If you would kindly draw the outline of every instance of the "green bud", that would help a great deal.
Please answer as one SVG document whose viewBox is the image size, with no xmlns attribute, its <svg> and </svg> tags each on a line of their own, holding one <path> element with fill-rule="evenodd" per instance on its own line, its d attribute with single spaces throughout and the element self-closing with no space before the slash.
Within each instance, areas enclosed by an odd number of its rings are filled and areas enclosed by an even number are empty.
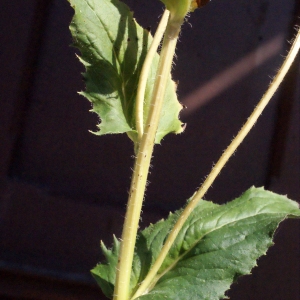
<svg viewBox="0 0 300 300">
<path fill-rule="evenodd" d="M 192 0 L 160 0 L 165 4 L 166 8 L 170 11 L 170 16 L 175 22 L 179 22 L 182 23 L 187 13 L 190 11 L 191 5 Z"/>
<path fill-rule="evenodd" d="M 190 12 L 192 12 L 197 8 L 199 8 L 207 4 L 210 0 L 160 0 L 165 4 L 166 8 L 170 11 L 171 18 L 176 22 L 182 22 L 187 14 Z"/>
</svg>

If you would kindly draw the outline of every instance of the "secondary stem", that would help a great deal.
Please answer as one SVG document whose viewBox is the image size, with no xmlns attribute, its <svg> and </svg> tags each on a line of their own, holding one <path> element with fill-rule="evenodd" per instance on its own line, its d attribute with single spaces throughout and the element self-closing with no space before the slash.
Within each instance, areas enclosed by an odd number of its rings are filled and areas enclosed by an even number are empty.
<svg viewBox="0 0 300 300">
<path fill-rule="evenodd" d="M 167 82 L 169 77 L 177 40 L 181 24 L 172 21 L 172 17 L 170 17 L 165 34 L 153 91 L 148 119 L 147 120 L 144 133 L 142 137 L 135 163 L 133 175 L 131 183 L 127 208 L 123 230 L 121 244 L 118 268 L 117 269 L 116 281 L 113 300 L 128 300 L 129 298 L 131 270 L 137 233 L 141 210 L 146 184 L 156 133 L 158 125 Z"/>
<path fill-rule="evenodd" d="M 152 62 L 154 57 L 157 52 L 158 47 L 161 41 L 166 28 L 169 17 L 170 12 L 167 10 L 165 10 L 158 27 L 156 31 L 152 42 L 145 59 L 140 75 L 137 92 L 136 101 L 136 127 L 138 134 L 138 139 L 140 143 L 144 132 L 144 128 L 143 111 L 145 91 L 148 77 Z"/>
<path fill-rule="evenodd" d="M 170 233 L 157 259 L 146 277 L 133 297 L 134 299 L 146 293 L 151 289 L 160 277 L 157 273 L 183 225 L 193 210 L 212 184 L 229 159 L 244 139 L 254 125 L 264 109 L 276 91 L 288 71 L 298 52 L 300 47 L 300 30 L 299 30 L 291 49 L 282 66 L 279 70 L 268 89 L 248 119 L 239 132 L 222 155 L 200 188 L 195 194 L 180 216 L 177 222 Z"/>
</svg>

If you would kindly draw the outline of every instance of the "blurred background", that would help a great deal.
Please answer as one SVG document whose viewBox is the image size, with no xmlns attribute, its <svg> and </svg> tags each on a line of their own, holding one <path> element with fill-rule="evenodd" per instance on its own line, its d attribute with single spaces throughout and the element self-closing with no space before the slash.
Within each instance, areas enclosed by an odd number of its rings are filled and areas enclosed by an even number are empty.
<svg viewBox="0 0 300 300">
<path fill-rule="evenodd" d="M 90 103 L 76 93 L 85 88 L 81 74 L 84 70 L 75 55 L 77 50 L 71 47 L 72 40 L 68 28 L 73 12 L 66 0 L 1 0 L 0 20 L 1 28 L 0 62 L 1 66 L 0 96 L 0 299 L 46 300 L 51 299 L 105 299 L 88 271 L 102 259 L 99 246 L 100 238 L 109 246 L 114 232 L 119 238 L 124 217 L 133 160 L 133 145 L 125 135 L 98 137 L 88 132 L 96 129 L 98 117 L 89 111 Z M 173 71 L 173 78 L 179 81 L 178 94 L 180 101 L 187 106 L 180 117 L 188 126 L 183 134 L 167 136 L 155 149 L 143 213 L 141 227 L 167 216 L 168 212 L 180 208 L 201 183 L 228 144 L 254 108 L 281 64 L 295 34 L 295 24 L 299 25 L 300 5 L 299 0 L 213 0 L 208 5 L 192 14 L 183 27 Z M 222 172 L 205 198 L 221 204 L 237 197 L 252 185 L 261 186 L 300 201 L 299 137 L 300 133 L 300 73 L 299 54 L 290 73 L 252 131 Z M 255 300 L 300 300 L 300 220 L 289 220 L 281 224 L 275 236 L 275 245 L 259 261 L 251 276 L 242 277 L 228 294 L 231 299 Z M 159 0 L 126 0 L 140 24 L 154 32 L 163 10 Z"/>
</svg>

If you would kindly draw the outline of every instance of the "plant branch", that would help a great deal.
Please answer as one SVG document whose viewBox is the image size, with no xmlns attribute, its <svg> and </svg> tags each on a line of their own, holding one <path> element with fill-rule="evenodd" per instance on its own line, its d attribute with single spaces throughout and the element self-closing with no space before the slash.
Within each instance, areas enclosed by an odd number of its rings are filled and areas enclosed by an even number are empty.
<svg viewBox="0 0 300 300">
<path fill-rule="evenodd" d="M 165 10 L 158 27 L 156 31 L 152 42 L 145 59 L 140 75 L 137 92 L 136 101 L 136 127 L 138 134 L 138 141 L 140 142 L 142 138 L 144 131 L 144 124 L 143 111 L 145 91 L 148 77 L 152 62 L 154 57 L 157 52 L 158 47 L 161 41 L 166 28 L 169 17 L 170 12 L 167 10 Z"/>
<path fill-rule="evenodd" d="M 180 216 L 177 222 L 170 233 L 157 259 L 149 272 L 132 299 L 134 299 L 148 292 L 161 277 L 157 274 L 163 262 L 183 225 L 193 210 L 197 205 L 214 181 L 231 156 L 242 142 L 254 125 L 264 109 L 276 91 L 288 71 L 298 52 L 300 47 L 300 30 L 299 30 L 290 51 L 287 56 L 283 64 L 274 78 L 266 93 L 264 95 L 248 119 L 239 132 L 222 155 L 198 191 L 194 195 Z"/>
<path fill-rule="evenodd" d="M 163 43 L 152 96 L 151 100 L 150 109 L 145 128 L 145 131 L 142 137 L 135 163 L 133 175 L 131 183 L 127 208 L 123 230 L 120 251 L 119 262 L 117 272 L 114 294 L 114 300 L 128 300 L 129 298 L 131 271 L 138 226 L 148 173 L 154 145 L 155 138 L 159 121 L 166 88 L 167 81 L 170 75 L 171 67 L 181 23 L 174 22 L 170 16 L 168 23 Z"/>
</svg>

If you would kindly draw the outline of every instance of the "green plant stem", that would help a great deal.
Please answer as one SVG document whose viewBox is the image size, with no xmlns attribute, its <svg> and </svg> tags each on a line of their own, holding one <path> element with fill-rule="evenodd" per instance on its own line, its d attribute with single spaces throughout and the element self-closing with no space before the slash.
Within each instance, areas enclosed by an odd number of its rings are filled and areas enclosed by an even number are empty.
<svg viewBox="0 0 300 300">
<path fill-rule="evenodd" d="M 155 33 L 153 40 L 149 49 L 146 56 L 142 69 L 140 74 L 138 86 L 136 100 L 136 127 L 138 134 L 138 139 L 140 143 L 144 132 L 144 124 L 143 111 L 145 91 L 148 77 L 152 62 L 154 57 L 157 52 L 158 47 L 161 41 L 167 25 L 169 17 L 170 12 L 167 10 L 165 10 L 162 17 L 158 27 Z"/>
<path fill-rule="evenodd" d="M 177 40 L 180 30 L 181 23 L 172 21 L 170 16 L 165 34 L 153 91 L 149 113 L 146 124 L 144 133 L 142 137 L 135 163 L 133 175 L 130 188 L 127 208 L 123 230 L 120 251 L 119 262 L 117 271 L 115 288 L 114 293 L 114 300 L 129 300 L 129 295 L 131 271 L 138 226 L 148 173 L 154 145 L 155 137 L 160 117 L 161 110 L 166 88 L 167 81 L 170 75 L 171 68 Z"/>
<path fill-rule="evenodd" d="M 134 299 L 150 291 L 151 289 L 163 274 L 156 275 L 183 225 L 193 210 L 212 184 L 229 159 L 244 139 L 254 125 L 264 109 L 276 91 L 288 71 L 298 52 L 300 47 L 300 29 L 288 55 L 268 89 L 248 119 L 239 132 L 222 155 L 198 191 L 194 195 L 180 216 L 177 222 L 170 233 L 157 259 L 154 264 L 132 299 Z"/>
</svg>

